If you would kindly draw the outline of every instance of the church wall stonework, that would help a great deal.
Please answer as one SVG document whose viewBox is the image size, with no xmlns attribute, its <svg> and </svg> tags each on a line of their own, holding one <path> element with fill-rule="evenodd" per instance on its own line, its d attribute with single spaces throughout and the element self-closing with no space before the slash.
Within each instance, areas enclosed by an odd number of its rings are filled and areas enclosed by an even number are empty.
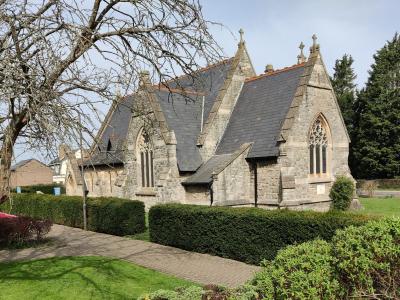
<svg viewBox="0 0 400 300">
<path fill-rule="evenodd" d="M 123 184 L 123 194 L 125 198 L 136 199 L 144 202 L 147 209 L 153 205 L 161 203 L 172 202 L 183 202 L 185 198 L 185 191 L 181 183 L 182 178 L 180 177 L 177 165 L 176 150 L 176 144 L 166 144 L 162 136 L 159 128 L 155 125 L 147 129 L 153 146 L 154 154 L 154 159 L 153 163 L 154 169 L 154 178 L 155 186 L 144 188 L 141 185 L 141 180 L 137 154 L 137 144 L 138 136 L 141 132 L 145 123 L 139 116 L 131 119 L 127 139 L 127 148 L 125 152 L 125 180 Z"/>
<path fill-rule="evenodd" d="M 84 174 L 86 185 L 87 190 L 89 191 L 88 196 L 91 197 L 103 197 L 101 196 L 110 197 L 122 197 L 122 193 L 121 188 L 115 185 L 117 177 L 123 173 L 123 166 L 119 167 L 96 167 L 95 169 L 85 170 Z"/>
<path fill-rule="evenodd" d="M 331 187 L 336 176 L 341 175 L 345 175 L 351 177 L 347 162 L 348 156 L 348 137 L 331 86 L 321 59 L 318 58 L 311 75 L 303 97 L 297 109 L 297 114 L 294 119 L 292 126 L 288 134 L 286 142 L 280 146 L 281 154 L 278 161 L 281 167 L 281 173 L 290 179 L 294 179 L 294 184 L 287 187 L 283 186 L 282 191 L 282 200 L 280 205 L 297 209 L 308 209 L 325 210 L 329 209 L 330 204 L 329 193 Z M 316 118 L 320 113 L 326 120 L 329 128 L 330 140 L 328 151 L 328 163 L 327 165 L 328 175 L 320 177 L 309 174 L 309 135 L 310 129 Z"/>
<path fill-rule="evenodd" d="M 213 205 L 219 206 L 226 205 L 233 205 L 231 206 L 254 204 L 254 186 L 251 165 L 246 160 L 248 150 L 246 150 L 234 160 L 222 171 L 214 176 L 212 188 L 213 188 Z"/>
<path fill-rule="evenodd" d="M 257 162 L 257 193 L 258 197 L 257 202 L 259 207 L 265 207 L 269 206 L 272 208 L 277 207 L 280 201 L 280 165 L 274 160 L 261 160 Z"/>
<path fill-rule="evenodd" d="M 202 185 L 198 185 L 200 186 L 187 186 L 185 189 L 186 193 L 185 198 L 185 204 L 204 205 L 211 205 L 210 191 L 209 187 Z"/>
</svg>

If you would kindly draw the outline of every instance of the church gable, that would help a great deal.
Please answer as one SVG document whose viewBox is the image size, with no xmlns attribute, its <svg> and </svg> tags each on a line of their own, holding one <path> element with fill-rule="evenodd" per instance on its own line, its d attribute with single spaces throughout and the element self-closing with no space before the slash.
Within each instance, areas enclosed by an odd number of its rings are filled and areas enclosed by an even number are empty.
<svg viewBox="0 0 400 300">
<path fill-rule="evenodd" d="M 176 137 L 178 166 L 179 170 L 183 172 L 192 172 L 197 170 L 203 162 L 199 149 L 196 144 L 196 140 L 200 133 L 215 101 L 219 94 L 228 74 L 232 67 L 232 59 L 228 59 L 216 64 L 200 70 L 191 76 L 184 76 L 177 81 L 173 81 L 159 86 L 154 86 L 153 89 L 163 113 L 169 126 L 174 132 Z"/>
<path fill-rule="evenodd" d="M 281 126 L 291 104 L 301 77 L 304 71 L 304 65 L 300 64 L 288 68 L 264 74 L 257 77 L 247 79 L 243 87 L 224 134 L 216 152 L 217 154 L 230 153 L 234 151 L 243 143 L 254 143 L 248 155 L 249 158 L 266 157 L 276 157 L 279 153 L 278 143 Z"/>
</svg>

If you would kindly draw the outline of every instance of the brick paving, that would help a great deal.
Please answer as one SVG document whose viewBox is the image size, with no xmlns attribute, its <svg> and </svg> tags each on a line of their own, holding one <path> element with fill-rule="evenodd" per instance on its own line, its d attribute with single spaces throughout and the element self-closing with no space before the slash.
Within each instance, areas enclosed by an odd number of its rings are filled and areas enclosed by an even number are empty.
<svg viewBox="0 0 400 300">
<path fill-rule="evenodd" d="M 114 257 L 128 261 L 149 268 L 202 284 L 216 284 L 231 287 L 235 287 L 243 283 L 252 277 L 254 273 L 260 270 L 259 267 L 232 260 L 209 255 L 196 253 L 144 241 L 134 240 L 116 236 L 99 233 L 58 225 L 54 225 L 48 236 L 53 240 L 49 244 L 41 247 L 16 250 L 4 250 L 0 251 L 0 262 L 4 262 L 20 260 L 27 260 L 60 256 L 89 256 L 87 255 Z"/>
</svg>

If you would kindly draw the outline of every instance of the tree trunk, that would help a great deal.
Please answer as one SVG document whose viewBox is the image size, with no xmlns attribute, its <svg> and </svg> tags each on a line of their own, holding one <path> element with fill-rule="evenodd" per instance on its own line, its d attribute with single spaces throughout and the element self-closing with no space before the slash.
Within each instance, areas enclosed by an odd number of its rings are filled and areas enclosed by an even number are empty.
<svg viewBox="0 0 400 300">
<path fill-rule="evenodd" d="M 11 122 L 7 127 L 5 131 L 5 136 L 4 141 L 0 150 L 0 204 L 5 202 L 9 199 L 10 191 L 10 185 L 11 165 L 13 153 L 13 148 L 17 138 L 23 128 L 26 124 L 27 120 L 23 118 L 23 121 L 17 122 Z"/>
</svg>

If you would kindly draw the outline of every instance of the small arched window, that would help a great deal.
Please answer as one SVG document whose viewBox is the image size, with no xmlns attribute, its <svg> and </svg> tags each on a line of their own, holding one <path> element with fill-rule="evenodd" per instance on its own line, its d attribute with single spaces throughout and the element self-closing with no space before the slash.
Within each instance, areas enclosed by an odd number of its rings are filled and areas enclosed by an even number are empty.
<svg viewBox="0 0 400 300">
<path fill-rule="evenodd" d="M 153 160 L 153 153 L 154 153 L 151 141 L 149 135 L 143 130 L 139 137 L 137 145 L 138 161 L 140 168 L 140 173 L 141 183 L 142 187 L 154 187 L 154 183 Z"/>
<path fill-rule="evenodd" d="M 311 129 L 309 140 L 309 146 L 310 168 L 310 174 L 327 174 L 328 146 L 329 143 L 328 138 L 327 127 L 326 123 L 323 118 L 319 116 L 314 123 Z"/>
</svg>

